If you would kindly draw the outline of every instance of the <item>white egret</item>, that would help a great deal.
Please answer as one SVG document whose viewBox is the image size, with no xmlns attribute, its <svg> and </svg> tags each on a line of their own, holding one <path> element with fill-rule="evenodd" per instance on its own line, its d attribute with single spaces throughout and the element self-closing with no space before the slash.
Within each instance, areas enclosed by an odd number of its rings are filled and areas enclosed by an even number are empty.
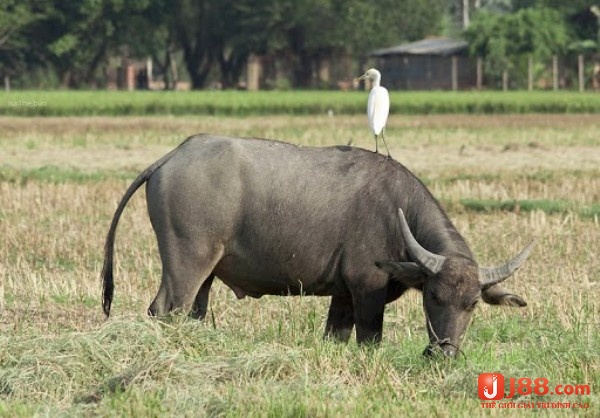
<svg viewBox="0 0 600 418">
<path fill-rule="evenodd" d="M 368 79 L 372 81 L 372 88 L 369 94 L 368 101 L 367 112 L 369 125 L 371 132 L 375 135 L 376 148 L 375 152 L 378 152 L 378 136 L 381 135 L 388 154 L 388 158 L 390 158 L 390 153 L 385 140 L 384 134 L 384 130 L 389 113 L 389 108 L 390 104 L 388 90 L 384 87 L 380 85 L 381 79 L 381 73 L 377 70 L 372 68 L 366 71 L 364 75 L 354 80 L 356 81 Z"/>
</svg>

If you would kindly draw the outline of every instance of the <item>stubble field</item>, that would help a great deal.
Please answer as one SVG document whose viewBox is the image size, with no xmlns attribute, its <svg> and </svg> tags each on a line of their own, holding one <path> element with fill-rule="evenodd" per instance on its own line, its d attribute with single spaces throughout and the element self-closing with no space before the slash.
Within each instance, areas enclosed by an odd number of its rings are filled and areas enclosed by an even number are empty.
<svg viewBox="0 0 600 418">
<path fill-rule="evenodd" d="M 137 173 L 194 132 L 272 138 L 309 146 L 348 144 L 374 149 L 363 116 L 192 117 L 0 118 L 0 416 L 367 416 L 523 416 L 524 410 L 483 410 L 477 395 L 477 375 L 484 372 L 500 372 L 506 377 L 548 378 L 549 386 L 587 384 L 590 395 L 517 395 L 514 403 L 571 402 L 569 409 L 535 408 L 540 415 L 560 416 L 575 412 L 589 417 L 600 415 L 600 259 L 598 252 L 600 241 L 600 118 L 596 115 L 471 115 L 392 116 L 388 124 L 387 137 L 392 155 L 424 180 L 471 245 L 481 265 L 496 265 L 513 256 L 533 238 L 538 244 L 527 263 L 506 285 L 530 303 L 524 309 L 478 306 L 463 347 L 465 355 L 453 361 L 431 361 L 420 356 L 427 340 L 420 294 L 411 292 L 387 307 L 381 348 L 360 348 L 353 341 L 346 345 L 321 340 L 329 298 L 301 297 L 268 297 L 238 301 L 231 291 L 217 283 L 212 290 L 207 322 L 175 318 L 164 321 L 148 319 L 144 314 L 158 287 L 161 266 L 141 189 L 125 211 L 117 235 L 116 297 L 111 318 L 105 321 L 100 306 L 100 280 L 103 241 L 118 200 Z"/>
</svg>

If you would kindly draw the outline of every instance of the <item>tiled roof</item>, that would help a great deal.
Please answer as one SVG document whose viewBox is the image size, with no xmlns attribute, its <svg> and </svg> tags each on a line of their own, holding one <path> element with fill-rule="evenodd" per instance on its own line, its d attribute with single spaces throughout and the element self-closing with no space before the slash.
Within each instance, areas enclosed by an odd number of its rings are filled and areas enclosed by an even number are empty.
<svg viewBox="0 0 600 418">
<path fill-rule="evenodd" d="M 452 55 L 458 52 L 465 50 L 468 46 L 467 42 L 460 40 L 439 37 L 434 38 L 428 38 L 418 41 L 404 44 L 388 48 L 381 49 L 373 51 L 369 54 L 372 56 L 399 55 L 441 55 L 443 56 Z"/>
</svg>

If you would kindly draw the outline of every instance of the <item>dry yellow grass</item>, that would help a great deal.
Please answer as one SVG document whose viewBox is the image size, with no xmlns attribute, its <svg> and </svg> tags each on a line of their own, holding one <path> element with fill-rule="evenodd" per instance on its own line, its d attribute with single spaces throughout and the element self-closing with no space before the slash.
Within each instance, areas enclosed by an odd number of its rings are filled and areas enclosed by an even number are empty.
<svg viewBox="0 0 600 418">
<path fill-rule="evenodd" d="M 355 116 L 314 117 L 295 117 L 277 116 L 265 118 L 219 118 L 215 117 L 177 118 L 138 117 L 134 118 L 0 118 L 0 147 L 5 155 L 0 162 L 22 168 L 50 165 L 66 166 L 89 170 L 141 167 L 161 155 L 191 134 L 203 132 L 227 135 L 273 138 L 304 145 L 322 146 L 351 143 L 371 150 L 375 146 L 366 126 L 366 118 Z M 390 149 L 395 157 L 417 172 L 432 176 L 453 171 L 464 173 L 508 171 L 532 171 L 538 169 L 593 169 L 600 166 L 600 156 L 597 150 L 600 145 L 600 117 L 585 115 L 471 115 L 391 116 L 387 127 Z"/>
<path fill-rule="evenodd" d="M 386 309 L 383 346 L 375 352 L 320 341 L 328 304 L 326 298 L 269 298 L 237 300 L 229 289 L 217 284 L 212 291 L 208 323 L 183 322 L 161 323 L 145 319 L 145 311 L 157 290 L 161 267 L 141 190 L 126 209 L 117 234 L 115 317 L 106 323 L 101 312 L 99 275 L 103 243 L 113 211 L 129 182 L 112 174 L 123 171 L 130 177 L 192 133 L 206 131 L 233 135 L 271 137 L 308 145 L 329 145 L 351 138 L 357 146 L 374 147 L 361 118 L 180 118 L 90 118 L 36 119 L 0 118 L 0 416 L 58 415 L 163 415 L 296 416 L 399 415 L 476 416 L 481 414 L 474 383 L 479 372 L 498 370 L 513 376 L 548 377 L 552 383 L 592 383 L 592 396 L 576 398 L 593 406 L 584 412 L 593 417 L 600 411 L 600 361 L 597 356 L 600 285 L 599 221 L 572 213 L 552 215 L 537 210 L 529 213 L 472 213 L 453 203 L 464 197 L 497 199 L 565 199 L 585 205 L 600 202 L 600 122 L 592 116 L 464 116 L 392 117 L 389 135 L 393 155 L 429 181 L 434 194 L 450 204 L 450 215 L 484 266 L 501 263 L 534 238 L 538 245 L 523 269 L 510 279 L 509 287 L 525 297 L 530 306 L 522 310 L 479 307 L 464 346 L 467 360 L 453 364 L 432 364 L 419 358 L 426 341 L 420 294 L 413 291 Z M 47 164 L 60 166 L 53 181 L 29 175 Z M 105 173 L 104 177 L 78 178 L 72 172 Z"/>
</svg>

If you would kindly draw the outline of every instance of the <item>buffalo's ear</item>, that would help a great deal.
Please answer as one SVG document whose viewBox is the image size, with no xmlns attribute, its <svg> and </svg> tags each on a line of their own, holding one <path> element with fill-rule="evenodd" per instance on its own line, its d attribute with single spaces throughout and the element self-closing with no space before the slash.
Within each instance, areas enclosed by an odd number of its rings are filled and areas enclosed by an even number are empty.
<svg viewBox="0 0 600 418">
<path fill-rule="evenodd" d="M 410 288 L 419 287 L 426 281 L 427 277 L 426 273 L 419 267 L 417 263 L 411 262 L 381 261 L 378 261 L 374 263 L 378 268 L 384 271 L 390 275 L 390 279 L 397 281 Z"/>
<path fill-rule="evenodd" d="M 513 307 L 522 307 L 527 306 L 527 302 L 519 296 L 512 293 L 507 289 L 500 285 L 494 285 L 489 288 L 482 291 L 482 299 L 487 303 L 493 305 L 501 305 Z"/>
</svg>

